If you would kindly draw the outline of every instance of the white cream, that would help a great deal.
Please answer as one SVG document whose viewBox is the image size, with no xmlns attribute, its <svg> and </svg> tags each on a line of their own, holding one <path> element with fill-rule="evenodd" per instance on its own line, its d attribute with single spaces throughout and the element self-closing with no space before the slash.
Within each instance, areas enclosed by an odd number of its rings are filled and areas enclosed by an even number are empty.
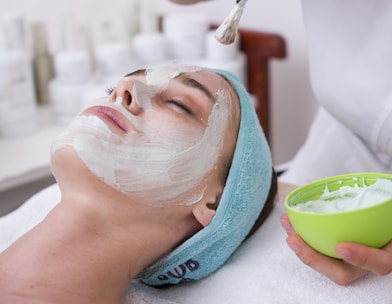
<svg viewBox="0 0 392 304">
<path fill-rule="evenodd" d="M 330 192 L 327 186 L 319 200 L 314 200 L 303 203 L 296 204 L 293 208 L 301 211 L 319 213 L 331 213 L 355 210 L 371 206 L 382 202 L 392 198 L 392 181 L 385 179 L 378 179 L 375 183 L 369 186 L 364 185 L 360 187 L 357 183 L 353 187 L 349 186 L 343 186 L 338 190 Z"/>
<path fill-rule="evenodd" d="M 120 98 L 113 103 L 106 102 L 101 104 L 115 109 L 123 114 L 136 129 L 124 135 L 115 135 L 102 120 L 94 116 L 78 116 L 59 138 L 53 144 L 52 153 L 67 145 L 72 146 L 89 170 L 108 184 L 141 203 L 157 206 L 161 206 L 169 204 L 192 204 L 200 200 L 204 189 L 199 185 L 207 173 L 213 169 L 221 151 L 229 113 L 229 94 L 222 91 L 215 93 L 218 97 L 211 113 L 205 131 L 201 126 L 188 123 L 181 123 L 156 116 L 159 119 L 146 121 L 142 118 L 129 112 L 122 104 Z M 154 111 L 151 107 L 151 98 L 166 88 L 172 78 L 183 72 L 194 72 L 199 69 L 175 66 L 167 69 L 161 68 L 149 70 L 146 75 L 146 83 L 135 80 L 136 84 L 133 88 L 133 94 L 139 105 L 146 111 Z"/>
</svg>

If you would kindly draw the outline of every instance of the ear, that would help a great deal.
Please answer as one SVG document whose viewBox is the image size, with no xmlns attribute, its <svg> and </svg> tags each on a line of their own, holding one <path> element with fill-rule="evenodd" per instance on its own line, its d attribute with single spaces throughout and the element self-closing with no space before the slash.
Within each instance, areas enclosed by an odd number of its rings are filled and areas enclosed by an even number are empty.
<svg viewBox="0 0 392 304">
<path fill-rule="evenodd" d="M 211 221 L 214 215 L 215 215 L 216 209 L 218 204 L 216 203 L 201 202 L 197 204 L 196 204 L 193 209 L 192 211 L 195 218 L 203 227 L 207 226 Z"/>
</svg>

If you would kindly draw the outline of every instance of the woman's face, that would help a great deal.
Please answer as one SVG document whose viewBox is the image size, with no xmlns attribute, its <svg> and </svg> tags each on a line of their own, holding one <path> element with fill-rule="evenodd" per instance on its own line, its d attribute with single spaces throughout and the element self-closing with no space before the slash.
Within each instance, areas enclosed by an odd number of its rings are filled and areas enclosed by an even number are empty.
<svg viewBox="0 0 392 304">
<path fill-rule="evenodd" d="M 108 98 L 104 98 L 100 103 L 83 111 L 53 144 L 52 153 L 70 145 L 90 171 L 109 185 L 136 200 L 155 206 L 161 206 L 169 204 L 194 204 L 202 198 L 207 186 L 206 177 L 213 175 L 218 181 L 220 167 L 218 159 L 231 157 L 235 144 L 235 137 L 229 135 L 229 118 L 234 110 L 238 109 L 238 101 L 230 85 L 218 75 L 195 67 L 169 66 L 148 70 L 142 70 L 129 74 L 118 83 Z M 230 128 L 238 128 L 236 124 Z"/>
</svg>

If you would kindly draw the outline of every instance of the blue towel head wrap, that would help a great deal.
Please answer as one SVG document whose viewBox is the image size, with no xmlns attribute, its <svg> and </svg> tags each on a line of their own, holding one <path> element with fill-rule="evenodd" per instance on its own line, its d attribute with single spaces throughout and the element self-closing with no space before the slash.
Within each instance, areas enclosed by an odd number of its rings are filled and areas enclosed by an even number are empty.
<svg viewBox="0 0 392 304">
<path fill-rule="evenodd" d="M 173 284 L 200 279 L 209 275 L 221 267 L 245 239 L 259 215 L 267 199 L 271 185 L 272 171 L 272 161 L 269 147 L 261 127 L 253 105 L 247 92 L 240 80 L 231 73 L 220 70 L 210 70 L 225 77 L 231 83 L 239 98 L 241 111 L 239 132 L 231 166 L 220 202 L 212 221 L 205 227 L 176 248 L 164 258 L 139 274 L 137 278 L 149 285 L 155 286 Z"/>
</svg>

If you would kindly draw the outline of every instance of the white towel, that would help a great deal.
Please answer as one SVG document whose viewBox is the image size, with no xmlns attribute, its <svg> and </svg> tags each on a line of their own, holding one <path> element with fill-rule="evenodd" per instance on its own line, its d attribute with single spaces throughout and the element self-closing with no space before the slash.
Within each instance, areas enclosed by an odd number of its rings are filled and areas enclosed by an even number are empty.
<svg viewBox="0 0 392 304">
<path fill-rule="evenodd" d="M 200 281 L 161 289 L 152 288 L 137 282 L 132 282 L 124 296 L 123 304 L 221 304 L 251 304 L 255 303 L 280 304 L 352 304 L 392 304 L 392 274 L 382 277 L 370 274 L 346 287 L 339 286 L 301 263 L 286 245 L 285 240 L 286 234 L 279 222 L 279 216 L 284 212 L 283 199 L 279 199 L 275 208 L 270 216 L 259 231 L 238 250 L 220 270 L 209 277 Z M 33 197 L 18 209 L 10 214 L 0 219 L 0 251 L 4 250 L 13 240 L 39 222 L 59 200 L 59 191 L 56 184 L 47 188 Z"/>
</svg>

